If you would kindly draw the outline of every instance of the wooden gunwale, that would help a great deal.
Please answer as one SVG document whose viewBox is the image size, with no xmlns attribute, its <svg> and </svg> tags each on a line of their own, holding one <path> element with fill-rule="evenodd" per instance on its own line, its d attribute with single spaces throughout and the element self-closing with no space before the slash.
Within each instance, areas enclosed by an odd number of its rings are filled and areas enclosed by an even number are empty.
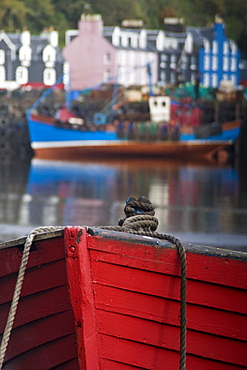
<svg viewBox="0 0 247 370">
<path fill-rule="evenodd" d="M 68 288 L 66 283 L 65 264 L 66 258 L 70 299 L 73 308 L 77 341 L 80 337 L 79 347 L 85 344 L 85 352 L 81 356 L 81 369 L 95 370 L 98 363 L 101 370 L 112 368 L 121 370 L 139 368 L 161 370 L 166 362 L 168 369 L 175 369 L 179 361 L 179 307 L 180 263 L 175 246 L 164 240 L 89 227 L 69 227 L 64 230 L 40 234 L 35 237 L 27 273 L 30 279 L 33 271 L 37 265 L 40 276 L 56 262 L 56 271 L 60 270 L 59 264 L 63 265 L 64 275 L 55 282 L 55 278 L 38 284 L 38 294 L 55 299 L 54 290 L 61 301 Z M 247 304 L 243 303 L 246 298 L 247 252 L 204 246 L 198 246 L 185 243 L 187 258 L 187 365 L 190 370 L 199 370 L 243 369 L 247 363 L 246 334 L 244 328 L 247 318 Z M 14 247 L 12 275 L 6 275 L 10 285 L 13 286 L 26 238 L 24 237 L 0 244 L 0 252 L 6 249 L 6 259 L 11 258 Z M 19 332 L 29 327 L 28 320 L 29 312 L 23 313 L 25 308 L 32 296 L 32 288 L 28 281 L 22 296 L 19 317 L 13 333 L 13 338 L 17 337 Z M 59 322 L 59 315 L 70 317 L 71 308 L 67 297 L 57 311 L 54 304 L 47 310 L 48 316 L 46 325 L 49 334 L 49 322 L 54 314 L 58 315 L 54 322 Z M 61 327 L 61 334 L 65 329 L 66 337 L 54 339 L 54 347 L 59 351 L 59 342 L 64 349 L 74 338 L 70 325 Z M 20 354 L 20 364 L 30 365 L 34 360 L 36 351 L 30 342 L 26 340 L 27 356 L 30 352 L 30 359 L 24 354 Z M 41 324 L 46 311 L 40 316 L 38 312 L 38 299 L 35 303 L 34 313 L 33 330 Z M 7 354 L 10 368 L 21 349 L 11 347 Z M 7 306 L 4 302 L 11 300 L 11 294 L 7 294 L 2 307 L 2 326 L 7 314 Z M 49 238 L 53 247 L 52 258 L 47 264 L 41 255 L 49 254 Z M 54 351 L 48 342 L 43 344 L 42 337 L 37 343 L 46 351 Z M 67 359 L 71 365 L 75 361 L 67 350 Z M 78 256 L 69 251 L 71 247 L 77 250 Z M 7 267 L 1 271 L 3 278 L 8 271 Z M 85 339 L 90 332 L 90 346 Z M 98 355 L 96 361 L 94 354 L 96 350 Z M 53 360 L 58 363 L 57 354 Z M 92 295 L 89 301 L 88 292 Z M 239 297 L 243 297 L 243 301 L 239 301 Z M 81 330 L 85 330 L 81 338 Z M 51 329 L 51 339 L 54 334 Z M 84 319 L 86 324 L 81 325 Z M 65 242 L 66 252 L 63 248 Z"/>
</svg>

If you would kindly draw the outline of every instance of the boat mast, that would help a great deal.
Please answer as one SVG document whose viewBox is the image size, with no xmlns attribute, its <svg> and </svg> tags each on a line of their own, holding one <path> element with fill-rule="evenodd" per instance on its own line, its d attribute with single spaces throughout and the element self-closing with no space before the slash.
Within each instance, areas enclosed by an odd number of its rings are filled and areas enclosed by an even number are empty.
<svg viewBox="0 0 247 370">
<path fill-rule="evenodd" d="M 152 76 L 151 63 L 148 63 L 147 66 L 148 79 L 149 85 L 149 95 L 151 96 L 155 95 L 153 93 L 152 80 Z"/>
<path fill-rule="evenodd" d="M 27 109 L 26 113 L 27 117 L 30 117 L 32 110 L 36 108 L 47 96 L 51 93 L 58 84 L 62 82 L 63 78 L 64 75 L 61 75 L 57 80 L 54 85 L 50 86 L 33 104 Z"/>
</svg>

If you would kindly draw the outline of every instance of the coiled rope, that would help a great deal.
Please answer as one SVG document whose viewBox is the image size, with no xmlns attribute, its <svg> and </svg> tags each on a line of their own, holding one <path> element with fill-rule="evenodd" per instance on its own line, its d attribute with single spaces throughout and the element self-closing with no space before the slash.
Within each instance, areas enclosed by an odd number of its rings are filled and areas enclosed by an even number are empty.
<svg viewBox="0 0 247 370">
<path fill-rule="evenodd" d="M 187 320 L 186 308 L 186 290 L 187 282 L 186 280 L 187 272 L 186 253 L 183 245 L 179 239 L 174 236 L 169 234 L 159 233 L 155 231 L 158 226 L 158 220 L 154 216 L 155 213 L 153 204 L 149 200 L 144 197 L 140 197 L 136 199 L 133 197 L 126 199 L 126 204 L 124 210 L 126 217 L 118 221 L 118 226 L 100 226 L 100 228 L 105 229 L 125 232 L 138 235 L 148 236 L 169 241 L 176 246 L 180 260 L 181 275 L 180 284 L 180 370 L 186 370 L 186 336 L 187 328 L 186 324 Z"/>
<path fill-rule="evenodd" d="M 148 236 L 160 239 L 166 240 L 175 245 L 179 254 L 181 270 L 180 291 L 180 370 L 186 370 L 186 304 L 186 254 L 183 245 L 179 239 L 174 236 L 169 234 L 159 233 L 155 231 L 158 226 L 158 220 L 154 216 L 155 213 L 153 204 L 149 200 L 144 197 L 140 197 L 136 199 L 132 197 L 126 200 L 126 204 L 124 210 L 126 217 L 122 219 L 120 219 L 117 226 L 98 226 L 98 228 L 129 233 L 139 235 Z M 0 348 L 0 368 L 1 370 L 7 348 L 14 321 L 22 287 L 29 255 L 32 243 L 35 236 L 41 233 L 55 231 L 64 229 L 64 227 L 56 226 L 47 226 L 34 229 L 28 236 L 26 240 L 16 285 L 11 305 Z"/>
</svg>

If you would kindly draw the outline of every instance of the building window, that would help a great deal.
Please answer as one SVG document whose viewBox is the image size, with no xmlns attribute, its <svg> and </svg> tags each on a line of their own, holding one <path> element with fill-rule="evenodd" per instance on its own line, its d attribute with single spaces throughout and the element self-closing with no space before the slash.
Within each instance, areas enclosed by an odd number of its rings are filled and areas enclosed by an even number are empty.
<svg viewBox="0 0 247 370">
<path fill-rule="evenodd" d="M 215 71 L 218 69 L 218 57 L 214 56 L 212 58 L 212 70 Z"/>
<path fill-rule="evenodd" d="M 171 41 L 171 46 L 173 49 L 177 49 L 178 43 L 176 39 L 174 38 L 172 38 Z"/>
<path fill-rule="evenodd" d="M 132 37 L 131 40 L 131 45 L 133 48 L 137 48 L 138 46 L 138 41 L 137 37 Z"/>
<path fill-rule="evenodd" d="M 109 81 L 110 77 L 110 70 L 105 70 L 104 73 L 103 77 L 104 81 L 105 82 Z"/>
<path fill-rule="evenodd" d="M 0 66 L 0 82 L 2 82 L 6 80 L 6 72 L 4 66 Z"/>
<path fill-rule="evenodd" d="M 121 40 L 122 42 L 122 46 L 124 47 L 128 47 L 129 46 L 128 43 L 128 37 L 124 35 L 124 37 L 123 35 Z"/>
<path fill-rule="evenodd" d="M 162 54 L 161 55 L 161 61 L 166 61 L 168 57 L 166 56 L 168 55 Z"/>
<path fill-rule="evenodd" d="M 163 49 L 163 43 L 164 41 L 162 37 L 162 33 L 161 35 L 160 32 L 156 39 L 156 46 L 157 50 L 162 51 Z"/>
<path fill-rule="evenodd" d="M 22 46 L 19 51 L 19 59 L 22 61 L 30 61 L 31 59 L 31 48 L 27 46 Z"/>
<path fill-rule="evenodd" d="M 145 52 L 143 52 L 139 53 L 140 66 L 141 65 L 142 66 L 146 64 L 146 56 Z"/>
<path fill-rule="evenodd" d="M 122 50 L 120 52 L 119 50 L 118 59 L 118 64 L 120 65 L 124 65 L 126 64 L 127 56 L 126 51 Z"/>
<path fill-rule="evenodd" d="M 210 44 L 208 40 L 206 39 L 203 40 L 204 45 L 204 49 L 205 53 L 209 53 L 210 51 Z"/>
<path fill-rule="evenodd" d="M 176 82 L 176 74 L 173 72 L 171 72 L 170 77 L 170 82 L 171 84 L 175 84 Z"/>
<path fill-rule="evenodd" d="M 160 76 L 161 81 L 166 82 L 166 72 L 165 71 L 161 71 Z"/>
<path fill-rule="evenodd" d="M 203 83 L 205 87 L 209 87 L 210 85 L 209 74 L 207 73 L 205 73 L 203 77 Z"/>
<path fill-rule="evenodd" d="M 65 90 L 69 90 L 70 88 L 70 67 L 69 62 L 65 61 L 63 67 L 63 82 L 65 86 Z"/>
<path fill-rule="evenodd" d="M 227 57 L 223 57 L 223 69 L 224 71 L 228 71 L 229 69 L 229 58 Z"/>
<path fill-rule="evenodd" d="M 172 54 L 171 57 L 171 62 L 174 63 L 176 62 L 176 55 Z"/>
<path fill-rule="evenodd" d="M 236 55 L 237 53 L 237 46 L 236 45 L 232 40 L 231 45 L 231 51 L 232 55 Z"/>
<path fill-rule="evenodd" d="M 212 74 L 212 85 L 215 89 L 217 87 L 218 83 L 218 77 L 216 73 Z"/>
<path fill-rule="evenodd" d="M 4 50 L 0 50 L 0 65 L 3 65 L 5 62 L 5 51 Z"/>
<path fill-rule="evenodd" d="M 230 70 L 234 72 L 235 71 L 237 70 L 237 59 L 235 58 L 231 58 L 231 65 Z"/>
<path fill-rule="evenodd" d="M 43 62 L 46 63 L 54 63 L 56 60 L 56 51 L 52 46 L 48 45 L 44 48 L 43 53 Z"/>
<path fill-rule="evenodd" d="M 210 60 L 209 56 L 206 56 L 205 54 L 204 59 L 204 70 L 208 71 L 210 68 Z"/>
<path fill-rule="evenodd" d="M 129 51 L 128 54 L 128 60 L 130 65 L 134 65 L 135 63 L 135 52 L 133 51 Z"/>
<path fill-rule="evenodd" d="M 104 53 L 104 63 L 105 65 L 109 65 L 111 60 L 111 56 L 110 53 L 106 53 L 105 55 Z"/>
<path fill-rule="evenodd" d="M 212 44 L 212 52 L 215 54 L 219 53 L 218 52 L 218 43 L 215 39 Z"/>
<path fill-rule="evenodd" d="M 141 38 L 140 36 L 139 42 L 139 46 L 140 48 L 145 49 L 146 47 L 146 38 L 142 36 Z"/>
<path fill-rule="evenodd" d="M 223 44 L 223 52 L 224 54 L 228 54 L 229 52 L 229 46 L 227 41 L 226 40 Z"/>
<path fill-rule="evenodd" d="M 55 84 L 56 80 L 56 71 L 54 69 L 50 68 L 45 68 L 45 69 L 43 73 L 43 80 L 44 84 L 50 86 Z"/>
<path fill-rule="evenodd" d="M 112 42 L 114 46 L 119 46 L 120 42 L 120 40 L 119 29 L 117 28 L 115 28 L 112 35 Z"/>
<path fill-rule="evenodd" d="M 21 62 L 21 65 L 26 67 L 30 66 L 30 64 L 32 52 L 30 47 L 26 45 L 23 45 L 19 50 L 19 58 Z"/>
<path fill-rule="evenodd" d="M 18 68 L 17 66 L 16 73 L 16 82 L 20 84 L 26 84 L 28 81 L 28 70 L 27 68 L 23 66 L 19 66 Z"/>
<path fill-rule="evenodd" d="M 231 75 L 230 78 L 232 82 L 236 85 L 236 76 L 235 75 Z"/>
</svg>

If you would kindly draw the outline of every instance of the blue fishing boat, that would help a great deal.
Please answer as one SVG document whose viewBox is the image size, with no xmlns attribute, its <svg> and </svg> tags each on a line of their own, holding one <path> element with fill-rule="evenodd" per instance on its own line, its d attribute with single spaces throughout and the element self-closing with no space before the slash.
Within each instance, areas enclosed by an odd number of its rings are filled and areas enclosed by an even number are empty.
<svg viewBox="0 0 247 370">
<path fill-rule="evenodd" d="M 141 112 L 126 114 L 117 110 L 119 106 L 111 104 L 111 108 L 116 108 L 107 115 L 101 112 L 91 112 L 91 119 L 86 119 L 73 108 L 63 105 L 52 116 L 36 109 L 40 101 L 34 104 L 27 112 L 27 116 L 31 145 L 37 158 L 48 159 L 78 160 L 98 156 L 135 156 L 200 159 L 201 158 L 222 161 L 226 160 L 227 156 L 226 150 L 234 144 L 239 135 L 241 127 L 241 121 L 237 120 L 221 123 L 214 122 L 207 124 L 200 124 L 200 109 L 190 104 L 182 105 L 178 102 L 173 102 L 169 96 L 150 96 L 146 103 L 147 108 L 145 113 Z M 186 108 L 186 114 L 183 113 Z"/>
</svg>

